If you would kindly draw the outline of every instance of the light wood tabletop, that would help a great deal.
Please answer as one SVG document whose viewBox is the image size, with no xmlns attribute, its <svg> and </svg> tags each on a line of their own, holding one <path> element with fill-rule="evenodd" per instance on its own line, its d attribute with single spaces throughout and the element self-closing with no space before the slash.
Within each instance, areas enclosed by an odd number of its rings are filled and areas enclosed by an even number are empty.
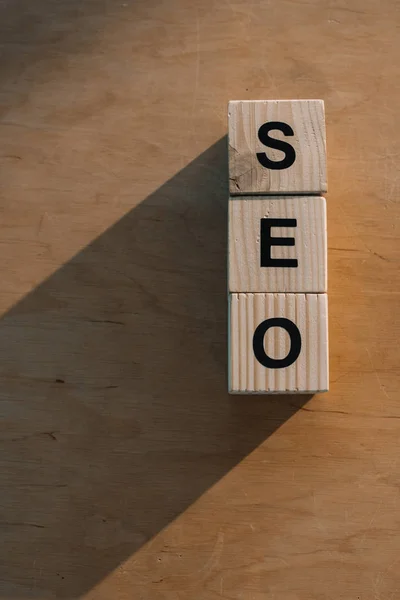
<svg viewBox="0 0 400 600">
<path fill-rule="evenodd" d="M 164 0 L 0 0 L 0 147 L 1 151 L 0 258 L 0 409 L 1 413 L 0 494 L 0 599 L 173 600 L 397 600 L 400 596 L 400 296 L 399 193 L 400 3 L 396 0 Z M 325 100 L 328 158 L 328 219 L 330 392 L 313 396 L 230 396 L 227 392 L 227 102 L 232 99 L 270 99 L 315 98 Z"/>
</svg>

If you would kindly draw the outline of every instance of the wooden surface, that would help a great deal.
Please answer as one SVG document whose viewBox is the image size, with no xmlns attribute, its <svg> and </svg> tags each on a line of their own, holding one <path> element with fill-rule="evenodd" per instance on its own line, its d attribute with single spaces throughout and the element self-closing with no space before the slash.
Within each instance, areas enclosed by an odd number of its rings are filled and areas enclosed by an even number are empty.
<svg viewBox="0 0 400 600">
<path fill-rule="evenodd" d="M 170 600 L 397 600 L 400 586 L 400 502 L 399 303 L 400 276 L 398 159 L 400 150 L 399 3 L 394 0 L 311 0 L 307 2 L 194 1 L 4 0 L 0 5 L 1 273 L 0 386 L 2 422 L 0 482 L 0 595 L 1 599 Z M 330 353 L 330 393 L 309 398 L 228 396 L 226 383 L 227 103 L 231 98 L 324 98 L 326 107 L 329 181 L 328 212 Z"/>
<path fill-rule="evenodd" d="M 231 194 L 267 194 L 316 193 L 327 192 L 326 133 L 323 100 L 278 100 L 264 100 L 230 101 L 228 107 L 229 185 Z"/>
<path fill-rule="evenodd" d="M 229 201 L 228 259 L 229 265 L 229 290 L 233 292 L 312 292 L 320 293 L 327 291 L 327 237 L 326 204 L 325 198 L 316 196 L 293 197 L 263 197 L 233 196 Z M 295 246 L 284 246 L 274 245 L 272 240 L 270 250 L 271 260 L 297 260 L 297 267 L 274 266 L 266 267 L 261 265 L 261 252 L 265 253 L 260 227 L 261 219 L 296 219 L 296 226 L 274 226 L 269 229 L 271 238 L 292 238 Z"/>
<path fill-rule="evenodd" d="M 234 393 L 285 393 L 313 393 L 327 390 L 329 386 L 328 349 L 328 309 L 327 294 L 288 294 L 237 293 L 229 295 L 229 357 L 228 361 L 229 377 L 229 388 Z M 294 357 L 294 361 L 284 368 L 265 368 L 262 362 L 257 360 L 253 350 L 255 331 L 264 321 L 272 319 L 282 319 L 294 324 L 298 331 L 300 339 L 299 353 Z M 264 334 L 262 346 L 268 358 L 280 361 L 290 356 L 295 346 L 291 333 L 282 326 L 273 326 Z"/>
</svg>

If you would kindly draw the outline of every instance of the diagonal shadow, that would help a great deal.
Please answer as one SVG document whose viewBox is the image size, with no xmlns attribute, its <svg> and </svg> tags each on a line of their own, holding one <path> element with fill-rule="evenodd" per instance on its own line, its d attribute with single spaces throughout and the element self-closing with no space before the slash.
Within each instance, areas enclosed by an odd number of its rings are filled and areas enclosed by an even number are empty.
<svg viewBox="0 0 400 600">
<path fill-rule="evenodd" d="M 226 389 L 226 232 L 227 209 L 226 138 L 222 138 L 23 299 L 0 322 L 0 358 L 1 392 L 7 429 L 3 450 L 9 466 L 1 500 L 0 597 L 75 598 L 84 593 L 171 521 L 293 415 L 308 398 L 286 396 L 265 398 L 228 396 Z"/>
</svg>

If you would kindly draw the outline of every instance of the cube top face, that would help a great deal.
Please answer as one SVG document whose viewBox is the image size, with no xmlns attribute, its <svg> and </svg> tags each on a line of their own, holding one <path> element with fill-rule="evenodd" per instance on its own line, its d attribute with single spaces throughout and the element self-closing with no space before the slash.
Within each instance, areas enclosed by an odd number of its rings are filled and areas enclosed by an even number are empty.
<svg viewBox="0 0 400 600">
<path fill-rule="evenodd" d="M 322 100 L 261 100 L 257 101 L 229 101 L 229 187 L 231 195 L 252 194 L 318 194 L 327 191 L 326 142 L 324 104 Z"/>
<path fill-rule="evenodd" d="M 228 270 L 228 280 L 229 292 L 262 292 L 323 293 L 327 291 L 327 248 L 326 199 L 318 196 L 279 196 L 261 197 L 247 196 L 245 197 L 231 197 L 229 201 Z"/>
<path fill-rule="evenodd" d="M 309 393 L 327 391 L 329 388 L 327 294 L 248 294 L 244 293 L 229 295 L 229 392 L 234 393 Z"/>
</svg>

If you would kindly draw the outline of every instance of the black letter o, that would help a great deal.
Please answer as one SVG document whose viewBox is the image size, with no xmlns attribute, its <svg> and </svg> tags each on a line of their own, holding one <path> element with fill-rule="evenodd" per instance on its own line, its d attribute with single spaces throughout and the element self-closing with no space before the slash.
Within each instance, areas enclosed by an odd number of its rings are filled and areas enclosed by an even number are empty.
<svg viewBox="0 0 400 600">
<path fill-rule="evenodd" d="M 276 369 L 288 367 L 296 361 L 301 351 L 301 335 L 297 326 L 291 321 L 285 318 L 273 318 L 263 321 L 256 329 L 253 338 L 253 350 L 256 358 L 265 368 Z M 268 356 L 264 349 L 264 339 L 266 332 L 272 327 L 281 327 L 287 331 L 290 337 L 291 343 L 290 350 L 286 357 L 282 359 L 274 359 Z"/>
</svg>

